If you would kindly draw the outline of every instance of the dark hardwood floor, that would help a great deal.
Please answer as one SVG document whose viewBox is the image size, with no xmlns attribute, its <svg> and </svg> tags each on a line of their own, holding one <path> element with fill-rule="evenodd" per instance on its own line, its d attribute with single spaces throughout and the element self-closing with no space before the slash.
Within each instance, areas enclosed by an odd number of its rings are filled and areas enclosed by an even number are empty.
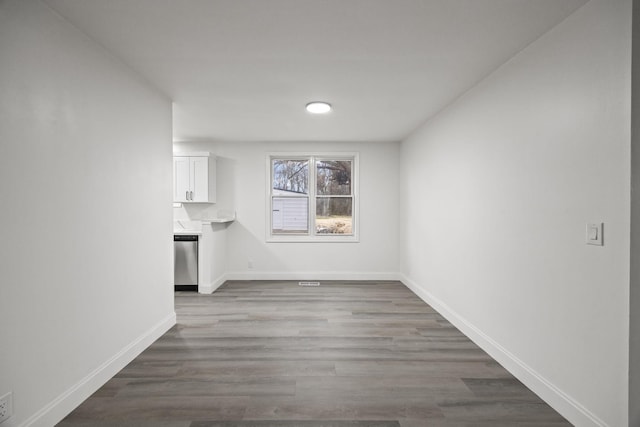
<svg viewBox="0 0 640 427">
<path fill-rule="evenodd" d="M 176 292 L 177 324 L 61 422 L 58 426 L 191 427 L 432 427 L 571 426 L 563 418 L 430 307 L 399 282 L 323 282 L 321 287 L 301 287 L 295 282 L 228 282 L 212 295 Z"/>
</svg>

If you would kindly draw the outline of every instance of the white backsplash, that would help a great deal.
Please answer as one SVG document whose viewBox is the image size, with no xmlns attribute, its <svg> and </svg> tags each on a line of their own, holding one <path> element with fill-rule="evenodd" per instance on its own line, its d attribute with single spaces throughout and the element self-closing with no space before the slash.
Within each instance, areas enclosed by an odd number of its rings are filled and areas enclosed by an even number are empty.
<svg viewBox="0 0 640 427">
<path fill-rule="evenodd" d="M 173 214 L 174 220 L 198 220 L 210 218 L 218 216 L 218 209 L 215 205 L 201 204 L 187 204 L 183 203 L 180 207 L 173 207 Z"/>
<path fill-rule="evenodd" d="M 222 217 L 226 218 L 231 217 L 235 218 L 235 212 L 227 209 L 221 209 L 215 206 L 202 204 L 186 204 L 182 203 L 180 207 L 173 207 L 173 217 L 174 221 L 190 221 L 209 220 Z"/>
</svg>

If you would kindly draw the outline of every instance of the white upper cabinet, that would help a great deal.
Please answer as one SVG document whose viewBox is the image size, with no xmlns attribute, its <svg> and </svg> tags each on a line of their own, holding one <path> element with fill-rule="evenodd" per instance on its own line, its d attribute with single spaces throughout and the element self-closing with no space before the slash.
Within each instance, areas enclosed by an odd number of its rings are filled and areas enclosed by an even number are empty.
<svg viewBox="0 0 640 427">
<path fill-rule="evenodd" d="M 173 196 L 174 202 L 191 203 L 215 203 L 216 199 L 216 157 L 206 152 L 204 153 L 175 153 L 173 159 L 173 173 L 174 171 L 173 184 L 174 192 Z"/>
<path fill-rule="evenodd" d="M 173 156 L 173 200 L 176 202 L 184 202 L 188 201 L 189 193 L 191 189 L 190 182 L 189 161 L 189 157 L 179 157 Z"/>
</svg>

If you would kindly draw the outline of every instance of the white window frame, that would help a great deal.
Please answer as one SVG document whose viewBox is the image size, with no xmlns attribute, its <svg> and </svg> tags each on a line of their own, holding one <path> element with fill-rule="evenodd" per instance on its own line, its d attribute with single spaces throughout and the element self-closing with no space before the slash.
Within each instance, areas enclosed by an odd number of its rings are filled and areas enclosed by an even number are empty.
<svg viewBox="0 0 640 427">
<path fill-rule="evenodd" d="M 272 152 L 267 154 L 266 159 L 267 169 L 266 223 L 266 241 L 271 243 L 284 242 L 328 242 L 332 243 L 345 242 L 359 242 L 359 152 Z M 308 225 L 308 233 L 302 234 L 273 234 L 272 213 L 273 187 L 272 164 L 272 159 L 309 160 L 309 176 L 308 213 L 307 217 Z M 316 215 L 316 177 L 317 171 L 316 162 L 327 160 L 348 160 L 352 162 L 351 181 L 353 202 L 352 211 L 352 234 L 347 235 L 341 234 L 317 234 L 315 229 Z"/>
</svg>

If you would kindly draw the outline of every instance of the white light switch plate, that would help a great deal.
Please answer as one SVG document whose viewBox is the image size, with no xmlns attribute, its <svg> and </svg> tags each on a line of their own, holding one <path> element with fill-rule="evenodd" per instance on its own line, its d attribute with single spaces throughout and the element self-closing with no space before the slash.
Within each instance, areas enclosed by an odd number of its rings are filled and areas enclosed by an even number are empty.
<svg viewBox="0 0 640 427">
<path fill-rule="evenodd" d="M 586 244 L 591 245 L 603 246 L 603 223 L 587 223 L 586 230 Z"/>
</svg>

